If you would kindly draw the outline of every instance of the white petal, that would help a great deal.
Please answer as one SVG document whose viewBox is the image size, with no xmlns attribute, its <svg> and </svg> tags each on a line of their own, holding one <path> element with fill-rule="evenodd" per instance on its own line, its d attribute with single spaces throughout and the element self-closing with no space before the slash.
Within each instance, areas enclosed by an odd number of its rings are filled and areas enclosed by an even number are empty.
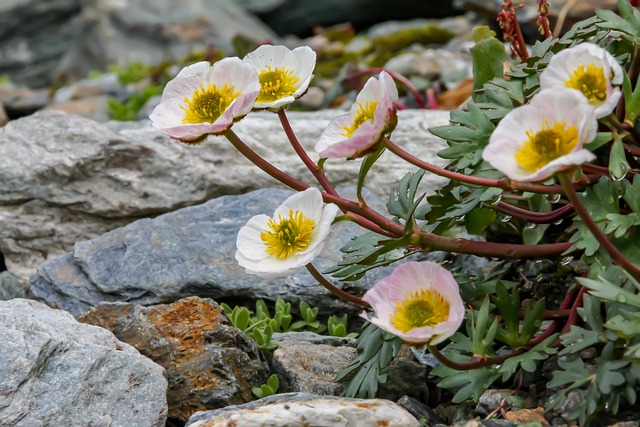
<svg viewBox="0 0 640 427">
<path fill-rule="evenodd" d="M 322 209 L 324 205 L 320 191 L 312 187 L 310 187 L 305 190 L 297 193 L 291 196 L 276 209 L 273 217 L 276 218 L 280 215 L 287 218 L 290 210 L 299 211 L 303 213 L 307 217 L 313 220 L 314 224 L 318 223 L 322 215 Z"/>
</svg>

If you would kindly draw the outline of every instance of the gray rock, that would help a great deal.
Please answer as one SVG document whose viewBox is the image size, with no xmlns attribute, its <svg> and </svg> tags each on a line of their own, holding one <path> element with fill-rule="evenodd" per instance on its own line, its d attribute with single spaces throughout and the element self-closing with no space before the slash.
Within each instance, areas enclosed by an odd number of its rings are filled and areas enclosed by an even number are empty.
<svg viewBox="0 0 640 427">
<path fill-rule="evenodd" d="M 33 87 L 43 87 L 55 82 L 66 82 L 86 77 L 91 70 L 104 70 L 110 64 L 125 65 L 135 61 L 151 64 L 181 59 L 197 50 L 203 51 L 212 46 L 234 55 L 233 38 L 240 36 L 252 43 L 276 41 L 277 37 L 265 24 L 228 0 L 103 0 L 15 0 L 0 4 L 0 74 L 8 73 L 12 80 Z"/>
<path fill-rule="evenodd" d="M 402 396 L 397 402 L 397 404 L 405 409 L 413 415 L 417 419 L 421 421 L 425 420 L 427 425 L 440 424 L 445 423 L 432 408 L 418 399 L 408 396 Z"/>
<path fill-rule="evenodd" d="M 262 189 L 240 196 L 227 196 L 218 198 L 201 205 L 190 207 L 152 219 L 143 219 L 92 240 L 76 243 L 72 253 L 44 263 L 38 268 L 38 273 L 31 278 L 31 289 L 34 296 L 50 304 L 64 309 L 76 315 L 104 301 L 126 301 L 145 305 L 172 302 L 187 296 L 209 297 L 217 301 L 248 303 L 260 298 L 274 302 L 279 297 L 296 305 L 302 300 L 320 308 L 322 313 L 339 313 L 355 309 L 336 297 L 328 297 L 328 292 L 321 287 L 304 268 L 287 278 L 267 279 L 246 273 L 234 259 L 237 232 L 251 216 L 263 213 L 272 214 L 274 209 L 293 193 L 283 189 Z M 322 253 L 313 263 L 321 271 L 336 263 L 341 257 L 339 249 L 361 230 L 356 225 L 343 223 L 336 226 Z M 361 294 L 388 270 L 380 269 L 349 286 Z"/>
<path fill-rule="evenodd" d="M 25 283 L 41 262 L 69 252 L 75 242 L 93 238 L 140 218 L 160 214 L 226 194 L 235 194 L 278 184 L 274 180 L 248 162 L 222 137 L 211 138 L 200 146 L 186 146 L 164 136 L 147 121 L 98 123 L 76 116 L 54 111 L 44 111 L 9 123 L 0 130 L 0 221 L 0 248 L 9 271 Z M 271 113 L 254 113 L 235 125 L 233 130 L 252 148 L 287 173 L 309 183 L 315 182 L 289 145 L 276 115 Z M 448 123 L 449 112 L 444 111 L 407 110 L 399 112 L 399 124 L 393 135 L 394 142 L 420 158 L 442 166 L 447 162 L 435 155 L 445 145 L 444 141 L 428 133 L 427 128 Z M 386 200 L 390 185 L 415 168 L 386 151 L 369 174 L 366 186 Z M 289 113 L 291 124 L 302 145 L 312 153 L 314 143 L 331 119 L 342 112 L 333 109 L 310 113 Z M 328 177 L 336 185 L 355 184 L 360 161 L 330 160 L 325 165 Z M 428 173 L 423 180 L 423 189 L 431 191 L 447 181 Z"/>
<path fill-rule="evenodd" d="M 278 377 L 280 381 L 279 392 L 305 392 L 320 395 L 339 395 L 342 391 L 343 385 L 335 381 L 336 375 L 353 360 L 356 354 L 354 339 L 329 337 L 307 332 L 293 332 L 291 333 L 274 334 L 272 340 L 280 345 L 273 353 L 271 364 L 272 370 Z"/>
<path fill-rule="evenodd" d="M 14 276 L 10 272 L 6 271 L 2 271 L 0 274 L 0 301 L 10 300 L 14 298 L 26 298 L 28 295 L 28 289 Z"/>
<path fill-rule="evenodd" d="M 192 416 L 186 426 L 193 427 L 219 427 L 231 425 L 259 427 L 276 426 L 307 426 L 311 427 L 332 426 L 354 427 L 387 426 L 419 427 L 420 423 L 404 409 L 392 402 L 380 399 L 358 399 L 318 396 L 307 393 L 288 393 L 270 396 L 244 405 L 228 407 L 219 410 L 200 412 Z"/>
<path fill-rule="evenodd" d="M 377 23 L 389 20 L 409 20 L 417 16 L 435 18 L 441 18 L 455 14 L 450 0 L 442 1 L 437 3 L 427 2 L 414 2 L 410 0 L 400 0 L 392 3 L 382 0 L 326 0 L 322 1 L 306 0 L 295 0 L 269 1 L 269 6 L 264 5 L 262 0 L 233 0 L 237 3 L 245 5 L 279 34 L 295 34 L 305 36 L 310 35 L 314 26 L 328 26 L 348 22 L 359 28 L 365 28 Z"/>
<path fill-rule="evenodd" d="M 502 405 L 504 399 L 505 399 L 509 396 L 513 395 L 513 391 L 508 389 L 488 389 L 481 395 L 476 406 L 476 411 L 481 414 L 485 415 L 493 411 Z"/>
<path fill-rule="evenodd" d="M 132 347 L 117 340 L 112 333 L 101 328 L 79 323 L 66 312 L 52 309 L 36 301 L 17 299 L 0 303 L 0 364 L 3 368 L 0 378 L 0 425 L 24 427 L 49 425 L 56 426 L 164 426 L 167 414 L 166 393 L 167 382 L 162 368 L 140 354 Z"/>
</svg>

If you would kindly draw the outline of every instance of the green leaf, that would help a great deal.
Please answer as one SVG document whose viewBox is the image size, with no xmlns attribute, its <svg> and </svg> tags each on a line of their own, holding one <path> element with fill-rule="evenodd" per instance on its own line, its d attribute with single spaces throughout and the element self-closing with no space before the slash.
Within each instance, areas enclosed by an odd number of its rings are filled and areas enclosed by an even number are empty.
<svg viewBox="0 0 640 427">
<path fill-rule="evenodd" d="M 470 234 L 482 234 L 487 227 L 491 224 L 495 222 L 497 218 L 496 212 L 492 209 L 482 208 L 477 208 L 469 212 L 465 217 L 465 226 L 467 230 Z"/>
<path fill-rule="evenodd" d="M 612 132 L 598 132 L 595 139 L 585 145 L 585 148 L 591 151 L 594 151 L 613 140 L 613 136 Z"/>
<path fill-rule="evenodd" d="M 500 377 L 500 373 L 498 372 L 496 367 L 488 367 L 464 371 L 457 371 L 442 365 L 431 370 L 432 374 L 443 378 L 436 386 L 447 389 L 458 389 L 455 394 L 452 400 L 453 403 L 460 403 L 470 399 L 477 402 L 482 394 Z M 468 361 L 468 358 L 463 358 L 453 352 L 447 352 L 447 357 L 458 362 Z"/>
<path fill-rule="evenodd" d="M 361 164 L 360 173 L 359 171 L 357 186 L 357 196 L 359 200 L 362 200 L 362 191 L 365 181 L 366 177 L 368 173 L 371 168 L 380 157 L 385 149 L 384 144 L 379 144 L 378 148 L 372 153 L 365 156 Z"/>
<path fill-rule="evenodd" d="M 614 142 L 611 148 L 609 160 L 609 169 L 614 179 L 619 180 L 623 179 L 629 171 L 630 167 L 626 159 L 626 155 L 621 137 L 615 137 Z"/>
<path fill-rule="evenodd" d="M 531 373 L 535 372 L 537 368 L 537 361 L 546 360 L 551 355 L 557 353 L 557 349 L 549 346 L 554 342 L 557 337 L 557 334 L 553 334 L 535 346 L 525 353 L 515 356 L 507 358 L 500 366 L 498 370 L 502 375 L 502 381 L 507 381 L 516 371 L 520 367 L 525 371 Z"/>
<path fill-rule="evenodd" d="M 508 59 L 503 43 L 494 37 L 496 32 L 491 31 L 487 26 L 482 27 L 477 27 L 473 29 L 472 36 L 476 44 L 470 48 L 472 58 L 474 82 L 473 89 L 476 90 L 483 88 L 484 84 L 495 77 L 501 77 L 503 73 L 503 62 Z M 477 96 L 474 91 L 473 95 L 475 101 Z"/>
</svg>

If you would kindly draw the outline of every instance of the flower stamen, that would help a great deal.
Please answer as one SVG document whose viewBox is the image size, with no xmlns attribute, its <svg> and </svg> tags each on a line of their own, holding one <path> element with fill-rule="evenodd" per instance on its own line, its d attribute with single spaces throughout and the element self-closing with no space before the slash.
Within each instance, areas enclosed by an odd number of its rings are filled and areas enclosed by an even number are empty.
<svg viewBox="0 0 640 427">
<path fill-rule="evenodd" d="M 393 325 L 399 330 L 403 332 L 408 332 L 416 328 L 431 326 L 447 321 L 450 309 L 449 304 L 439 292 L 424 289 L 420 289 L 419 291 L 410 293 L 404 301 L 396 303 L 395 313 L 391 318 Z"/>
<path fill-rule="evenodd" d="M 214 84 L 207 82 L 206 89 L 203 82 L 193 93 L 191 99 L 185 97 L 184 101 L 187 105 L 179 107 L 185 111 L 185 116 L 181 122 L 185 124 L 214 123 L 227 109 L 233 101 L 242 94 L 235 91 L 235 87 L 225 84 L 219 88 Z"/>
<path fill-rule="evenodd" d="M 283 68 L 278 68 L 272 69 L 272 67 L 268 65 L 267 70 L 261 70 L 259 73 L 259 81 L 261 86 L 261 90 L 256 102 L 267 103 L 272 102 L 285 97 L 293 95 L 296 91 L 298 87 L 297 85 L 300 79 L 294 75 L 293 71 Z"/>
<path fill-rule="evenodd" d="M 348 138 L 364 123 L 370 120 L 373 120 L 378 103 L 377 101 L 367 101 L 364 105 L 360 102 L 358 102 L 358 108 L 353 116 L 353 120 L 350 126 L 340 126 L 345 131 L 340 134 Z"/>
<path fill-rule="evenodd" d="M 546 118 L 541 129 L 536 132 L 532 130 L 525 131 L 528 139 L 516 152 L 515 157 L 520 167 L 531 173 L 536 172 L 552 161 L 568 154 L 577 146 L 579 139 L 578 131 L 576 126 L 567 127 L 566 122 L 554 122 L 552 127 Z"/>
<path fill-rule="evenodd" d="M 314 229 L 315 225 L 313 220 L 297 210 L 290 209 L 288 217 L 284 217 L 279 214 L 278 220 L 270 219 L 268 225 L 271 231 L 264 231 L 259 235 L 267 247 L 267 253 L 275 256 L 280 259 L 288 257 L 306 248 L 311 241 L 311 235 Z"/>
<path fill-rule="evenodd" d="M 605 101 L 607 94 L 607 79 L 603 67 L 600 67 L 594 62 L 585 65 L 581 65 L 574 70 L 567 81 L 565 81 L 565 86 L 571 88 L 581 91 L 588 99 L 591 104 L 599 104 Z"/>
</svg>

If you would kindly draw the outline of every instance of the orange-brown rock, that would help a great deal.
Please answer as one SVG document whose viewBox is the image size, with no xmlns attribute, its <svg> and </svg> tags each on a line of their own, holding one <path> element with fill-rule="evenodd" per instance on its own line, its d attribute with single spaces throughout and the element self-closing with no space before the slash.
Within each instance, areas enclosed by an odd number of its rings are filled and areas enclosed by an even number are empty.
<svg viewBox="0 0 640 427">
<path fill-rule="evenodd" d="M 167 395 L 170 417 L 185 421 L 195 412 L 245 403 L 253 399 L 251 388 L 266 383 L 267 367 L 256 343 L 235 327 L 229 325 L 220 308 L 213 300 L 190 297 L 171 304 L 147 307 L 128 303 L 110 303 L 99 305 L 81 316 L 79 321 L 103 327 L 111 331 L 121 340 L 133 346 L 144 355 L 165 368 L 169 383 Z"/>
<path fill-rule="evenodd" d="M 533 409 L 525 409 L 510 411 L 505 414 L 504 419 L 510 421 L 515 422 L 520 424 L 521 423 L 540 422 L 543 427 L 548 427 L 549 423 L 547 421 L 544 416 L 544 409 L 540 407 Z"/>
</svg>

